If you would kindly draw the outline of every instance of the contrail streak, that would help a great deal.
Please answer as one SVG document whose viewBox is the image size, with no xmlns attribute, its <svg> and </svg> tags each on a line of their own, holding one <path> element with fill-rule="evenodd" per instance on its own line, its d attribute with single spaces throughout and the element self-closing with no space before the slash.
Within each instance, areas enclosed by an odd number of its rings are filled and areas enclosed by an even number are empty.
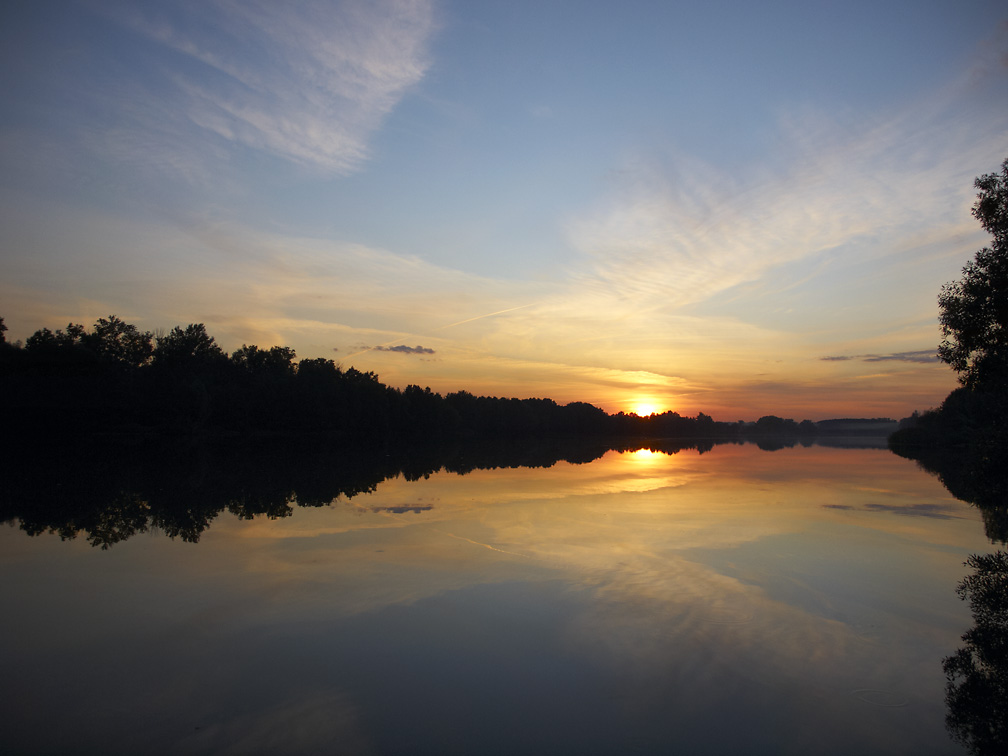
<svg viewBox="0 0 1008 756">
<path fill-rule="evenodd" d="M 526 559 L 532 558 L 528 554 L 524 554 L 517 552 L 508 551 L 491 545 L 435 528 L 430 528 L 434 531 L 453 538 L 497 552 Z"/>
<path fill-rule="evenodd" d="M 446 325 L 435 329 L 437 331 L 441 330 L 489 317 L 522 309 L 532 306 L 533 302 L 528 304 L 519 306 L 481 315 Z"/>
</svg>

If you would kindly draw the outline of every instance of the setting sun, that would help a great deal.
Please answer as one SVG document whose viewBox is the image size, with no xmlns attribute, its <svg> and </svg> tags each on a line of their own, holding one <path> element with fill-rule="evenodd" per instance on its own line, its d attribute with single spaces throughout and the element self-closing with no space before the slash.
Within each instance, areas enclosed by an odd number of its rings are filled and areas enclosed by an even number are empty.
<svg viewBox="0 0 1008 756">
<path fill-rule="evenodd" d="M 642 402 L 635 405 L 633 411 L 636 414 L 641 417 L 649 416 L 658 412 L 658 408 L 656 404 Z"/>
</svg>

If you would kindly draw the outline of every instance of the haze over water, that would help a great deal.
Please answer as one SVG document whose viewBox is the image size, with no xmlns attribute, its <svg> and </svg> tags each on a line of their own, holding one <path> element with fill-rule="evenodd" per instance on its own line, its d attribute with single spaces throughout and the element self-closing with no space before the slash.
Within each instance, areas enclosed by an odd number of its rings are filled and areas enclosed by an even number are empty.
<svg viewBox="0 0 1008 756">
<path fill-rule="evenodd" d="M 7 619 L 0 630 L 5 715 L 0 738 L 13 752 L 132 753 L 961 753 L 945 731 L 943 658 L 954 651 L 971 618 L 954 592 L 969 554 L 990 550 L 977 510 L 951 496 L 934 477 L 885 450 L 801 447 L 765 452 L 753 445 L 719 445 L 707 453 L 610 452 L 592 463 L 434 474 L 418 481 L 386 480 L 372 492 L 279 518 L 219 516 L 195 545 L 148 531 L 104 550 L 49 534 L 31 537 L 13 527 L 0 530 L 0 596 Z"/>
</svg>

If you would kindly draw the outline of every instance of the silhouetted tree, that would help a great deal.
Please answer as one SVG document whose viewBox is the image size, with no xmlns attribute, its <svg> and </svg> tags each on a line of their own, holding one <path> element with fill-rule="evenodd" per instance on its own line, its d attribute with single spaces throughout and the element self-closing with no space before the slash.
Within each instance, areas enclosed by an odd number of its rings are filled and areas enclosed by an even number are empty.
<svg viewBox="0 0 1008 756">
<path fill-rule="evenodd" d="M 442 397 L 427 387 L 422 388 L 416 385 L 408 385 L 401 393 L 399 402 L 400 414 L 400 431 L 411 436 L 424 434 L 440 436 L 444 432 L 447 421 Z"/>
<path fill-rule="evenodd" d="M 5 335 L 7 328 L 3 321 L 3 317 L 0 317 L 0 376 L 11 373 L 17 366 L 22 365 L 25 356 L 20 341 L 16 341 L 13 343 L 7 341 Z M 5 390 L 10 390 L 14 386 L 4 386 Z"/>
<path fill-rule="evenodd" d="M 101 358 L 125 367 L 136 368 L 148 363 L 153 353 L 152 333 L 139 331 L 135 325 L 126 323 L 114 315 L 110 315 L 109 319 L 101 318 L 96 322 L 89 340 L 94 344 L 95 350 Z"/>
<path fill-rule="evenodd" d="M 58 329 L 54 332 L 47 328 L 40 329 L 33 333 L 25 342 L 25 348 L 30 351 L 42 352 L 46 351 L 50 353 L 60 349 L 65 353 L 75 349 L 84 349 L 87 332 L 84 326 L 70 322 L 65 331 Z"/>
<path fill-rule="evenodd" d="M 980 191 L 971 212 L 992 236 L 991 246 L 981 249 L 963 269 L 962 280 L 944 285 L 939 296 L 940 317 L 943 339 L 938 348 L 938 356 L 958 373 L 960 382 L 971 389 L 1004 391 L 1008 385 L 1008 158 L 1002 163 L 1001 172 L 983 175 L 975 180 L 975 187 Z"/>
<path fill-rule="evenodd" d="M 609 418 L 603 410 L 591 404 L 584 402 L 570 402 L 563 409 L 563 423 L 564 431 L 573 435 L 596 435 L 606 432 Z"/>
<path fill-rule="evenodd" d="M 271 373 L 293 375 L 295 371 L 294 361 L 296 357 L 295 351 L 289 347 L 275 346 L 267 350 L 261 349 L 254 345 L 249 346 L 244 345 L 239 349 L 234 351 L 231 356 L 231 362 L 253 374 Z"/>
<path fill-rule="evenodd" d="M 151 408 L 152 418 L 157 425 L 184 432 L 213 428 L 223 420 L 227 409 L 225 402 L 231 396 L 227 390 L 228 372 L 231 366 L 226 356 L 212 337 L 207 334 L 204 324 L 190 324 L 184 329 L 177 326 L 166 334 L 157 338 L 150 367 L 152 372 L 150 384 L 151 398 L 158 402 Z"/>
<path fill-rule="evenodd" d="M 774 415 L 769 415 L 758 418 L 753 428 L 753 432 L 757 435 L 797 435 L 798 429 L 798 425 L 794 420 L 782 418 Z"/>
<path fill-rule="evenodd" d="M 306 381 L 335 382 L 339 374 L 342 372 L 333 360 L 324 358 L 316 358 L 312 359 L 303 359 L 298 362 L 297 367 L 297 374 L 299 378 Z"/>
<path fill-rule="evenodd" d="M 176 325 L 168 334 L 157 338 L 153 354 L 154 365 L 162 366 L 190 366 L 211 363 L 226 357 L 212 336 L 208 335 L 204 324 L 190 324 L 184 329 Z"/>
<path fill-rule="evenodd" d="M 36 331 L 26 339 L 25 345 L 25 349 L 31 351 L 57 347 L 60 343 L 60 339 L 48 328 L 43 328 Z"/>
</svg>

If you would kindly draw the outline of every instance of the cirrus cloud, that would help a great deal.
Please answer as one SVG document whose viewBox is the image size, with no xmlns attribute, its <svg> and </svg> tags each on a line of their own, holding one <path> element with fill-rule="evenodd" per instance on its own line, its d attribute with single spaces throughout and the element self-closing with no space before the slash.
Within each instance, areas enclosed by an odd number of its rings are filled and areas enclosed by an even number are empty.
<svg viewBox="0 0 1008 756">
<path fill-rule="evenodd" d="M 334 174 L 346 174 L 356 170 L 368 155 L 368 139 L 409 88 L 420 82 L 428 67 L 427 43 L 434 29 L 433 6 L 424 0 L 400 0 L 320 2 L 316 0 L 282 3 L 211 1 L 148 5 L 102 5 L 99 12 L 156 45 L 157 64 L 168 83 L 167 91 L 147 91 L 150 100 L 160 100 L 155 109 L 181 111 L 192 126 L 226 141 Z"/>
</svg>

